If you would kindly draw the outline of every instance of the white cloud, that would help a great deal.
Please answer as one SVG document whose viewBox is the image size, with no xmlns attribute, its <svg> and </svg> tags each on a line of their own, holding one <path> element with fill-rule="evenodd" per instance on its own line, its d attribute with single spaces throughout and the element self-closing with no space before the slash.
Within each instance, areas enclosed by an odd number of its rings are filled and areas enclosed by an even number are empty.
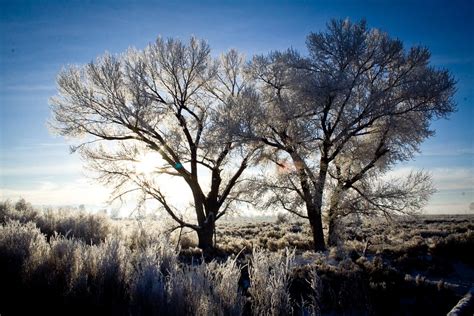
<svg viewBox="0 0 474 316">
<path fill-rule="evenodd" d="M 89 179 L 80 178 L 68 184 L 62 185 L 47 181 L 37 183 L 36 187 L 29 189 L 18 189 L 0 188 L 0 199 L 4 200 L 8 199 L 15 200 L 19 199 L 20 197 L 24 198 L 29 202 L 35 205 L 49 205 L 53 206 L 60 205 L 68 205 L 83 204 L 100 206 L 105 204 L 109 197 L 110 191 L 101 186 L 91 183 Z"/>
<path fill-rule="evenodd" d="M 3 89 L 6 91 L 13 91 L 26 92 L 47 91 L 52 91 L 56 90 L 56 86 L 54 85 L 31 84 L 25 85 L 27 84 L 23 85 L 13 85 L 5 86 Z"/>
<path fill-rule="evenodd" d="M 470 147 L 448 147 L 444 146 L 444 147 L 440 145 L 440 146 L 435 147 L 433 146 L 429 149 L 424 150 L 420 153 L 416 154 L 415 157 L 456 157 L 464 155 L 474 155 L 474 149 Z"/>
<path fill-rule="evenodd" d="M 466 190 L 474 188 L 474 170 L 466 168 L 435 168 L 430 170 L 432 174 L 435 187 L 439 190 Z"/>
<path fill-rule="evenodd" d="M 456 203 L 446 204 L 431 203 L 425 207 L 424 212 L 426 214 L 473 214 L 473 212 L 469 210 L 469 204 Z"/>
<path fill-rule="evenodd" d="M 79 174 L 83 169 L 81 165 L 77 163 L 70 163 L 66 164 L 60 164 L 38 165 L 34 166 L 30 165 L 26 166 L 19 166 L 2 168 L 0 172 L 0 176 L 25 176 L 48 175 L 56 175 L 75 174 Z"/>
<path fill-rule="evenodd" d="M 469 211 L 469 204 L 473 201 L 474 183 L 474 170 L 469 168 L 454 167 L 448 168 L 432 168 L 423 170 L 430 172 L 432 176 L 434 186 L 438 191 L 431 198 L 428 204 L 423 211 L 428 214 L 467 214 Z M 419 168 L 407 167 L 401 167 L 389 172 L 386 176 L 387 179 L 393 178 L 406 177 L 412 170 L 419 170 Z"/>
<path fill-rule="evenodd" d="M 474 169 L 468 168 L 450 167 L 452 168 L 440 168 L 422 169 L 431 173 L 435 188 L 439 190 L 470 190 L 474 189 Z M 408 176 L 409 173 L 414 170 L 419 170 L 419 168 L 407 167 L 401 167 L 393 170 L 386 175 L 387 178 L 396 178 L 400 177 L 402 178 Z"/>
<path fill-rule="evenodd" d="M 34 205 L 57 206 L 74 205 L 78 205 L 82 204 L 87 205 L 92 209 L 108 208 L 112 190 L 87 178 L 83 177 L 65 184 L 59 184 L 52 181 L 39 181 L 31 185 L 27 188 L 10 188 L 6 187 L 0 188 L 0 201 L 9 199 L 13 201 L 23 198 Z M 182 178 L 163 175 L 156 180 L 155 184 L 160 187 L 163 193 L 167 198 L 168 203 L 177 209 L 180 214 L 185 214 L 192 201 L 192 196 L 189 188 Z M 129 193 L 124 198 L 124 204 L 114 203 L 111 207 L 121 207 L 125 215 L 137 206 L 138 193 Z M 156 208 L 155 204 L 147 204 L 147 207 Z"/>
</svg>

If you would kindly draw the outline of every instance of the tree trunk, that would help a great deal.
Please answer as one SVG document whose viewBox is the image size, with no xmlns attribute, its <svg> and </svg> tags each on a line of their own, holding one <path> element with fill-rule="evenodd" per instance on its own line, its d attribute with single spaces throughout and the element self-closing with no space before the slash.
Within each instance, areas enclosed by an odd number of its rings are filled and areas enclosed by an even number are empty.
<svg viewBox="0 0 474 316">
<path fill-rule="evenodd" d="M 337 246 L 338 239 L 337 224 L 336 219 L 332 211 L 330 210 L 329 209 L 328 216 L 328 245 L 331 246 Z"/>
<path fill-rule="evenodd" d="M 303 198 L 305 202 L 308 217 L 312 231 L 314 248 L 316 252 L 325 250 L 326 249 L 325 245 L 321 214 L 322 198 L 323 187 L 327 171 L 327 163 L 320 173 L 320 186 L 314 188 L 316 196 L 311 192 L 310 185 L 311 182 L 305 169 L 303 168 L 304 162 L 296 152 L 290 152 L 295 166 L 297 168 L 302 191 L 304 196 Z"/>
<path fill-rule="evenodd" d="M 191 187 L 193 194 L 197 219 L 199 227 L 195 230 L 198 236 L 198 247 L 203 250 L 204 253 L 209 253 L 214 249 L 214 245 L 213 240 L 215 229 L 215 210 L 209 211 L 209 207 L 206 202 L 200 191 L 200 187 L 196 179 L 196 181 Z"/>
<path fill-rule="evenodd" d="M 314 248 L 316 252 L 326 250 L 326 248 L 322 223 L 322 213 L 323 195 L 327 172 L 328 164 L 326 160 L 322 159 L 320 163 L 320 169 L 318 179 L 318 185 L 315 186 L 315 196 L 310 198 L 312 199 L 311 203 L 306 202 L 308 214 L 309 219 L 312 230 L 313 236 Z"/>
<path fill-rule="evenodd" d="M 328 211 L 328 246 L 337 246 L 338 241 L 341 236 L 339 236 L 340 232 L 337 226 L 337 215 L 338 205 L 340 201 L 342 193 L 343 187 L 339 184 L 335 189 L 331 197 L 329 210 Z"/>
<path fill-rule="evenodd" d="M 213 210 L 207 210 L 207 215 L 204 222 L 199 223 L 200 228 L 197 232 L 198 236 L 198 247 L 203 250 L 203 254 L 210 254 L 214 251 L 215 247 L 213 240 L 215 233 L 215 221 L 216 221 L 215 217 L 216 212 Z"/>
<path fill-rule="evenodd" d="M 206 225 L 197 231 L 198 239 L 198 247 L 204 251 L 202 252 L 209 252 L 213 250 L 214 249 L 214 245 L 213 241 L 215 226 L 213 222 L 213 225 Z"/>
<path fill-rule="evenodd" d="M 308 214 L 312 231 L 313 239 L 314 249 L 316 252 L 321 251 L 325 251 L 326 249 L 322 224 L 321 213 L 319 212 L 313 211 L 312 213 L 308 212 Z"/>
</svg>

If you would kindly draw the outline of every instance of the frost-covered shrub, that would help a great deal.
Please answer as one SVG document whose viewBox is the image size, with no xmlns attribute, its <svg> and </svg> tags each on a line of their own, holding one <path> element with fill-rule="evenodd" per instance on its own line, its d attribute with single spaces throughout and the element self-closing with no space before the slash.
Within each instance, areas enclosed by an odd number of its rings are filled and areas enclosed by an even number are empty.
<svg viewBox="0 0 474 316">
<path fill-rule="evenodd" d="M 42 210 L 35 210 L 32 205 L 23 199 L 19 199 L 14 205 L 8 201 L 0 202 L 0 224 L 4 224 L 10 220 L 15 220 L 21 223 L 26 223 L 31 222 L 35 223 L 42 233 L 46 234 L 48 238 L 57 233 L 70 238 L 74 237 L 82 240 L 87 243 L 98 244 L 106 239 L 110 231 L 110 222 L 106 216 L 102 214 L 92 214 L 72 209 L 66 209 L 54 210 L 50 209 Z"/>
<path fill-rule="evenodd" d="M 448 256 L 465 253 L 466 258 L 472 246 L 473 234 L 467 227 L 464 233 L 452 233 L 445 237 L 439 235 L 423 241 L 418 234 L 419 228 L 405 233 L 394 231 L 379 241 L 388 240 L 391 244 L 379 244 L 376 237 L 371 239 L 380 255 L 373 257 L 372 244 L 366 257 L 360 257 L 367 245 L 364 241 L 348 241 L 340 247 L 322 253 L 306 252 L 298 257 L 299 269 L 292 269 L 294 252 L 279 252 L 278 247 L 306 241 L 306 229 L 301 233 L 288 233 L 288 227 L 284 226 L 277 232 L 287 233 L 275 240 L 265 236 L 274 226 L 268 225 L 252 239 L 244 240 L 236 233 L 240 226 L 226 227 L 229 236 L 220 235 L 226 253 L 240 252 L 245 261 L 228 260 L 203 262 L 200 251 L 176 249 L 177 239 L 171 240 L 165 230 L 160 230 L 156 221 L 140 222 L 130 220 L 112 221 L 111 231 L 102 243 L 92 244 L 70 234 L 52 234 L 49 239 L 29 219 L 24 222 L 8 220 L 0 226 L 0 287 L 2 300 L 0 314 L 30 314 L 29 307 L 39 313 L 52 315 L 74 312 L 82 314 L 98 313 L 102 314 L 153 315 L 228 315 L 255 314 L 262 315 L 339 313 L 369 311 L 383 311 L 386 301 L 396 305 L 404 285 L 400 255 L 404 254 L 417 261 L 428 246 L 432 256 L 429 265 L 439 265 L 435 259 L 441 255 Z M 22 216 L 13 204 L 3 203 L 0 207 L 3 214 Z M 254 249 L 252 253 L 244 254 L 258 244 L 275 244 L 275 252 Z M 18 296 L 30 303 L 19 306 L 14 302 Z M 446 288 L 435 284 L 436 291 L 445 296 Z M 59 214 L 53 212 L 51 217 L 53 224 L 59 222 Z M 428 290 L 428 285 L 411 289 L 423 293 Z M 375 234 L 383 235 L 383 229 L 374 226 Z M 240 269 L 248 264 L 249 278 Z M 34 220 L 47 218 L 40 211 Z M 355 259 L 350 254 L 354 251 L 359 254 Z M 27 208 L 18 206 L 22 213 Z M 455 225 L 449 231 L 455 231 Z"/>
<path fill-rule="evenodd" d="M 289 222 L 289 218 L 288 214 L 284 213 L 279 213 L 278 212 L 276 221 L 275 223 L 279 225 L 281 224 L 285 224 Z"/>
<path fill-rule="evenodd" d="M 18 302 L 18 298 L 23 298 L 28 297 L 25 292 L 28 282 L 28 273 L 36 268 L 39 263 L 38 260 L 41 260 L 48 255 L 49 247 L 45 237 L 33 223 L 22 224 L 17 221 L 7 221 L 5 224 L 0 226 L 0 298 L 1 296 L 0 311 L 1 314 L 22 314 L 21 310 L 26 305 L 22 304 L 11 304 L 14 302 Z M 34 306 L 34 302 L 27 303 Z"/>
<path fill-rule="evenodd" d="M 197 265 L 186 265 L 170 274 L 169 279 L 168 289 L 170 297 L 168 301 L 170 308 L 175 308 L 169 312 L 172 314 L 187 315 L 242 315 L 245 300 L 238 287 L 238 283 L 240 276 L 240 270 L 235 261 L 229 258 L 226 262 L 220 263 L 213 261 L 207 264 L 203 262 Z"/>
<path fill-rule="evenodd" d="M 74 291 L 79 279 L 83 274 L 83 261 L 82 254 L 86 251 L 85 246 L 81 241 L 74 239 L 67 239 L 59 235 L 56 235 L 50 239 L 49 244 L 50 249 L 47 256 L 43 256 L 43 258 L 37 258 L 36 273 L 38 278 L 39 274 L 43 277 L 47 277 L 50 287 L 56 289 L 59 293 L 63 292 L 68 293 Z"/>
<path fill-rule="evenodd" d="M 5 281 L 5 273 L 16 268 L 11 278 L 2 284 L 2 293 L 7 293 L 10 287 L 18 288 L 17 292 L 11 290 L 11 298 L 22 294 L 27 300 L 31 301 L 39 312 L 59 313 L 70 308 L 78 312 L 86 313 L 92 311 L 108 314 L 168 314 L 191 315 L 239 315 L 243 313 L 246 300 L 239 287 L 241 272 L 236 260 L 229 258 L 222 262 L 212 261 L 208 263 L 202 261 L 198 264 L 184 264 L 179 262 L 175 248 L 171 246 L 166 238 L 142 232 L 137 244 L 133 247 L 125 240 L 120 240 L 121 235 L 114 236 L 97 245 L 92 245 L 76 238 L 69 238 L 55 233 L 47 242 L 45 235 L 31 222 L 23 224 L 17 221 L 11 221 L 0 227 L 0 260 L 2 277 Z M 288 287 L 290 278 L 289 270 L 295 253 L 270 255 L 270 260 L 264 259 L 262 253 L 256 252 L 252 258 L 253 266 L 251 277 L 254 283 L 253 297 L 268 299 L 272 314 L 290 310 Z M 8 303 L 0 312 L 13 310 L 18 307 Z M 272 268 L 261 275 L 262 267 L 270 263 Z M 264 286 L 264 281 L 270 276 L 271 287 Z M 20 311 L 27 312 L 29 306 L 25 305 Z M 258 301 L 253 307 L 261 306 L 263 301 Z"/>
<path fill-rule="evenodd" d="M 161 265 L 162 261 L 158 254 L 159 250 L 153 247 L 149 247 L 137 255 L 132 262 L 134 269 L 134 278 L 131 290 L 132 290 L 132 309 L 138 314 L 156 314 L 165 312 L 166 302 L 166 277 L 162 270 Z"/>
<path fill-rule="evenodd" d="M 174 273 L 179 270 L 179 266 L 177 254 L 170 245 L 168 239 L 163 236 L 158 237 L 151 235 L 147 235 L 146 232 L 142 232 L 140 239 L 141 248 L 136 250 L 131 260 L 131 264 L 133 268 L 133 273 L 131 289 L 132 307 L 134 312 L 140 314 L 167 314 L 168 311 L 167 302 L 169 296 L 168 292 L 168 283 Z"/>
<path fill-rule="evenodd" d="M 220 242 L 218 245 L 219 249 L 226 253 L 231 254 L 236 254 L 240 252 L 245 253 L 250 253 L 250 252 L 254 245 L 251 240 L 241 239 L 231 237 L 233 238 L 228 238 L 224 241 Z"/>
<path fill-rule="evenodd" d="M 271 251 L 275 252 L 279 250 L 285 249 L 286 245 L 285 241 L 281 238 L 275 240 L 271 239 L 266 243 L 267 247 L 268 250 Z"/>
<path fill-rule="evenodd" d="M 289 287 L 291 279 L 291 270 L 294 264 L 295 251 L 286 250 L 274 253 L 258 249 L 254 249 L 251 256 L 249 269 L 250 285 L 249 292 L 252 299 L 252 311 L 254 315 L 284 315 L 291 314 L 291 303 L 289 291 Z"/>
<path fill-rule="evenodd" d="M 315 269 L 310 272 L 310 277 L 307 281 L 311 289 L 310 301 L 308 305 L 305 309 L 305 314 L 315 315 L 316 316 L 321 315 L 321 309 L 322 287 L 322 280 Z"/>
<path fill-rule="evenodd" d="M 208 263 L 202 262 L 198 264 L 180 264 L 176 250 L 169 242 L 167 238 L 150 235 L 142 231 L 136 239 L 141 248 L 134 248 L 131 264 L 133 273 L 130 290 L 131 294 L 131 306 L 133 313 L 141 314 L 186 315 L 241 315 L 243 310 L 244 298 L 238 289 L 240 270 L 235 261 L 230 259 L 222 263 L 214 261 Z"/>
<path fill-rule="evenodd" d="M 240 292 L 238 283 L 241 273 L 240 269 L 237 265 L 235 259 L 228 258 L 224 263 L 211 262 L 207 268 L 212 273 L 213 293 L 220 307 L 220 309 L 223 315 L 241 315 L 244 307 L 244 298 Z"/>
<path fill-rule="evenodd" d="M 48 236 L 52 236 L 55 232 L 67 237 L 74 237 L 84 241 L 86 243 L 98 244 L 106 239 L 110 230 L 110 224 L 108 218 L 102 214 L 91 214 L 74 210 L 45 210 L 35 221 L 38 227 Z"/>
<path fill-rule="evenodd" d="M 186 249 L 193 248 L 198 246 L 198 241 L 195 235 L 185 234 L 184 234 L 180 237 L 179 241 L 181 249 Z"/>
<path fill-rule="evenodd" d="M 1 271 L 7 276 L 12 276 L 11 273 L 16 276 L 17 276 L 26 268 L 25 265 L 31 257 L 41 257 L 46 252 L 47 245 L 45 237 L 33 223 L 22 224 L 17 221 L 9 221 L 4 225 L 0 225 L 0 263 Z"/>
<path fill-rule="evenodd" d="M 333 260 L 340 261 L 346 258 L 347 255 L 346 251 L 343 247 L 339 246 L 335 247 L 331 247 L 329 250 L 329 253 L 328 258 Z"/>
<path fill-rule="evenodd" d="M 137 274 L 132 290 L 132 307 L 135 313 L 139 314 L 154 315 L 163 314 L 166 310 L 166 300 L 167 296 L 166 289 L 166 278 L 161 272 L 159 266 L 152 264 L 147 265 L 143 265 L 141 269 Z"/>
<path fill-rule="evenodd" d="M 472 251 L 474 248 L 474 231 L 467 231 L 469 232 L 454 234 L 450 235 L 443 239 L 438 240 L 438 242 L 433 246 L 432 252 L 437 255 L 449 257 L 454 258 L 458 258 L 465 262 L 470 264 L 474 264 L 474 260 L 472 255 Z"/>
<path fill-rule="evenodd" d="M 293 233 L 300 233 L 304 230 L 303 229 L 302 225 L 296 224 L 294 224 L 290 226 L 288 230 Z"/>
<path fill-rule="evenodd" d="M 38 211 L 34 210 L 32 206 L 23 199 L 21 199 L 13 205 L 9 200 L 0 202 L 0 224 L 4 224 L 10 220 L 15 220 L 21 222 L 19 223 L 24 223 L 28 222 L 33 221 L 38 217 Z"/>
</svg>

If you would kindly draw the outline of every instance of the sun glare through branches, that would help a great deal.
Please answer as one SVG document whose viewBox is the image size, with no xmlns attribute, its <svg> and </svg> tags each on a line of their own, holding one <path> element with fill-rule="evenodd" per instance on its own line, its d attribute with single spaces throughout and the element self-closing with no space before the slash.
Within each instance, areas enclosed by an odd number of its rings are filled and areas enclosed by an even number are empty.
<svg viewBox="0 0 474 316">
<path fill-rule="evenodd" d="M 158 153 L 154 152 L 150 152 L 139 156 L 138 160 L 135 164 L 136 175 L 142 175 L 148 177 L 158 170 L 157 169 L 165 167 L 166 162 L 162 158 Z"/>
</svg>

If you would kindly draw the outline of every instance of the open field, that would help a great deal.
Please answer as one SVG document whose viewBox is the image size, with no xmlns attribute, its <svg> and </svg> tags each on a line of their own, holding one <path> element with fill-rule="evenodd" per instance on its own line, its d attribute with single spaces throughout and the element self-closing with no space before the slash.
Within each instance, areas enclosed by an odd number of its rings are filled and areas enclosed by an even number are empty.
<svg viewBox="0 0 474 316">
<path fill-rule="evenodd" d="M 89 313 L 133 315 L 285 315 L 289 314 L 302 315 L 445 315 L 474 284 L 474 215 L 446 216 L 424 216 L 417 218 L 400 218 L 391 223 L 381 219 L 353 219 L 344 224 L 341 244 L 325 252 L 315 253 L 311 251 L 312 244 L 309 227 L 301 222 L 285 219 L 224 221 L 217 229 L 217 250 L 213 257 L 203 258 L 192 233 L 174 231 L 171 235 L 156 220 L 112 220 L 102 215 L 93 215 L 76 211 L 39 211 L 24 203 L 0 203 L 0 294 L 2 298 L 0 309 L 2 315 L 21 315 L 34 311 L 41 314 L 78 314 Z"/>
</svg>

